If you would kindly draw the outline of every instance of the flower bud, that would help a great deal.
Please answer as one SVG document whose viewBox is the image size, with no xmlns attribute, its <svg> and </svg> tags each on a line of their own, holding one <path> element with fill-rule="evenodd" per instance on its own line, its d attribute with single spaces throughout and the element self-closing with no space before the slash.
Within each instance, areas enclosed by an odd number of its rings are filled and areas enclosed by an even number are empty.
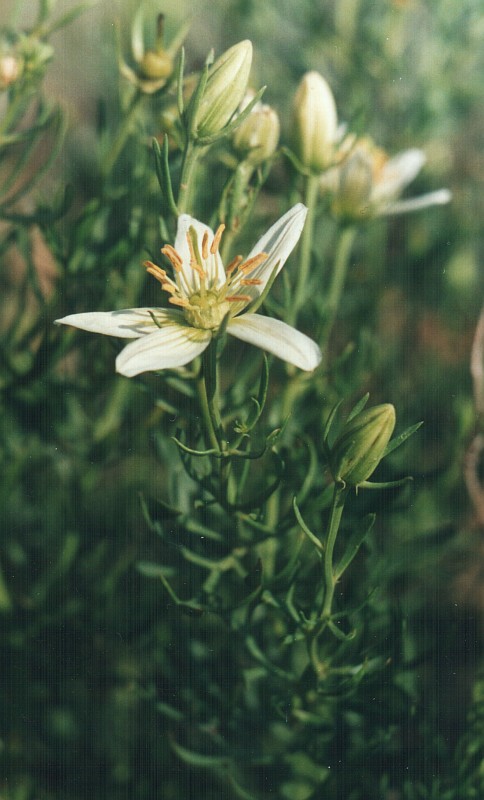
<svg viewBox="0 0 484 800">
<path fill-rule="evenodd" d="M 362 149 L 357 149 L 347 159 L 340 168 L 339 183 L 336 191 L 332 209 L 334 214 L 340 217 L 353 220 L 370 214 L 370 201 L 373 184 L 373 166 L 371 156 Z"/>
<path fill-rule="evenodd" d="M 6 89 L 18 80 L 22 72 L 23 63 L 19 58 L 11 54 L 6 54 L 4 55 L 0 55 L 0 90 Z"/>
<path fill-rule="evenodd" d="M 139 64 L 139 68 L 144 77 L 150 79 L 155 79 L 168 78 L 171 74 L 173 70 L 173 58 L 165 51 L 146 50 Z"/>
<path fill-rule="evenodd" d="M 237 128 L 233 136 L 233 145 L 240 157 L 255 166 L 263 162 L 272 156 L 276 149 L 279 141 L 280 127 L 279 119 L 276 111 L 267 105 L 258 102 L 246 119 Z"/>
<path fill-rule="evenodd" d="M 337 113 L 334 98 L 328 84 L 319 73 L 313 71 L 305 74 L 299 85 L 294 98 L 294 113 L 293 134 L 295 151 L 302 165 L 314 172 L 322 172 L 332 164 L 334 157 L 334 149 L 337 136 Z"/>
<path fill-rule="evenodd" d="M 377 467 L 382 458 L 394 430 L 396 418 L 394 406 L 390 404 L 383 404 L 360 412 L 346 424 L 331 450 L 330 461 L 330 468 L 334 479 L 351 486 L 356 486 L 367 480 Z"/>
<path fill-rule="evenodd" d="M 229 121 L 239 106 L 246 92 L 252 59 L 252 45 L 249 40 L 245 40 L 230 48 L 218 58 L 209 70 L 207 84 L 196 113 L 195 128 L 197 135 L 203 138 L 220 132 Z"/>
</svg>

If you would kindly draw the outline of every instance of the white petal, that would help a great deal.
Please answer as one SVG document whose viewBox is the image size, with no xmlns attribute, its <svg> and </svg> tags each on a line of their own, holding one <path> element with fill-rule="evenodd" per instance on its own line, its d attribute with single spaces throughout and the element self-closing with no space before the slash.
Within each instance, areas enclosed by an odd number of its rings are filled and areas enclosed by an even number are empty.
<svg viewBox="0 0 484 800">
<path fill-rule="evenodd" d="M 127 377 L 131 377 L 144 372 L 184 366 L 205 350 L 211 339 L 211 332 L 176 323 L 170 323 L 162 328 L 127 345 L 116 358 L 116 370 Z"/>
<path fill-rule="evenodd" d="M 64 324 L 88 331 L 123 338 L 137 338 L 159 329 L 151 315 L 155 316 L 160 325 L 166 323 L 183 321 L 183 312 L 155 308 L 149 309 L 143 308 L 104 312 L 91 312 L 69 315 L 63 318 L 56 320 L 56 324 Z"/>
<path fill-rule="evenodd" d="M 132 27 L 131 44 L 133 55 L 136 61 L 141 61 L 144 54 L 144 43 L 143 30 L 144 16 L 142 7 L 140 6 L 135 14 Z"/>
<path fill-rule="evenodd" d="M 258 297 L 262 292 L 277 263 L 277 273 L 281 270 L 285 262 L 299 240 L 306 219 L 307 209 L 303 204 L 299 203 L 286 212 L 262 237 L 252 249 L 247 257 L 247 260 L 263 252 L 269 253 L 265 262 L 254 270 L 248 277 L 257 279 L 262 281 L 262 285 L 243 287 L 243 293 L 253 298 Z"/>
<path fill-rule="evenodd" d="M 402 152 L 387 161 L 384 165 L 379 176 L 375 183 L 372 192 L 371 199 L 371 203 L 377 205 L 386 201 L 390 201 L 395 199 L 411 181 L 413 181 L 420 171 L 426 160 L 425 154 L 417 148 L 413 148 Z"/>
<path fill-rule="evenodd" d="M 444 205 L 451 201 L 452 197 L 452 193 L 447 189 L 441 189 L 420 196 L 415 198 L 411 198 L 394 202 L 382 208 L 379 214 L 381 215 L 400 214 L 419 210 L 436 205 Z"/>
<path fill-rule="evenodd" d="M 201 255 L 203 236 L 208 234 L 208 247 L 212 244 L 214 234 L 210 227 L 187 214 L 182 214 L 178 219 L 177 231 L 174 246 L 183 263 L 183 274 L 178 273 L 176 277 L 182 291 L 187 294 L 198 291 L 200 284 L 199 274 L 190 267 L 190 251 L 188 245 L 187 236 L 190 226 L 194 228 L 197 235 L 199 250 Z M 225 281 L 225 271 L 218 251 L 215 255 L 209 254 L 206 264 L 208 278 L 207 285 L 209 289 L 212 285 L 218 289 Z"/>
<path fill-rule="evenodd" d="M 320 349 L 314 341 L 282 321 L 256 314 L 246 314 L 229 321 L 227 332 L 241 340 L 249 343 L 269 352 L 303 370 L 310 371 L 316 368 L 320 362 L 322 357 Z"/>
</svg>

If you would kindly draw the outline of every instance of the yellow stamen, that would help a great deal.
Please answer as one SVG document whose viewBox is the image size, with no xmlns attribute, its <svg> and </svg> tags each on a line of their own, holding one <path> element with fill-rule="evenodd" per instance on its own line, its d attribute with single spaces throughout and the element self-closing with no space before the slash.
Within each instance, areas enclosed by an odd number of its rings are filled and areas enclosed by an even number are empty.
<svg viewBox="0 0 484 800">
<path fill-rule="evenodd" d="M 268 253 L 261 253 L 244 262 L 244 263 L 239 266 L 239 271 L 245 273 L 243 274 L 248 274 L 254 270 L 265 261 L 268 257 Z"/>
<path fill-rule="evenodd" d="M 251 296 L 245 295 L 232 295 L 232 296 L 225 297 L 228 302 L 248 302 L 252 300 Z"/>
<path fill-rule="evenodd" d="M 172 265 L 176 272 L 180 272 L 182 269 L 182 260 L 180 256 L 176 250 L 169 243 L 161 249 L 161 253 L 166 256 Z"/>
<path fill-rule="evenodd" d="M 231 274 L 235 269 L 237 269 L 243 260 L 243 258 L 241 255 L 237 255 L 229 264 L 226 268 L 225 272 L 227 276 Z"/>
<path fill-rule="evenodd" d="M 209 253 L 208 246 L 208 233 L 206 230 L 203 235 L 202 244 L 202 258 L 206 261 L 208 257 Z"/>
<path fill-rule="evenodd" d="M 177 293 L 177 288 L 171 284 L 167 282 L 166 281 L 163 285 L 162 283 L 162 289 L 167 292 L 173 295 Z"/>
<path fill-rule="evenodd" d="M 167 273 L 162 269 L 156 265 L 150 262 L 144 262 L 144 265 L 148 273 L 150 274 L 163 285 L 167 278 Z"/>
<path fill-rule="evenodd" d="M 171 296 L 169 299 L 169 303 L 179 306 L 184 307 L 186 307 L 190 305 L 188 300 L 185 298 L 180 297 L 176 296 Z"/>
<path fill-rule="evenodd" d="M 211 254 L 216 254 L 218 250 L 221 238 L 226 226 L 222 223 L 218 227 L 211 245 L 210 250 Z"/>
</svg>

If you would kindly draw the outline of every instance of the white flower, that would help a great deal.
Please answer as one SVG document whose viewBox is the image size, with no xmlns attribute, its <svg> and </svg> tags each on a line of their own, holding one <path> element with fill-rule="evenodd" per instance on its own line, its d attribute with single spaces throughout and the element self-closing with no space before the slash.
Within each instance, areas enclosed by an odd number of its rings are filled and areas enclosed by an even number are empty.
<svg viewBox="0 0 484 800">
<path fill-rule="evenodd" d="M 412 148 L 402 152 L 391 158 L 381 149 L 377 147 L 368 139 L 360 139 L 353 143 L 349 142 L 340 164 L 321 177 L 321 187 L 323 191 L 331 190 L 334 195 L 333 209 L 336 215 L 357 220 L 368 217 L 404 213 L 450 202 L 451 197 L 450 190 L 442 189 L 414 198 L 399 200 L 400 195 L 419 173 L 426 160 L 425 154 L 420 149 Z"/>
<path fill-rule="evenodd" d="M 103 334 L 136 340 L 126 346 L 116 358 L 117 372 L 129 377 L 148 371 L 155 371 L 183 366 L 201 354 L 209 345 L 212 338 L 228 314 L 227 333 L 267 351 L 304 370 L 312 370 L 320 363 L 321 353 L 317 345 L 308 337 L 281 321 L 250 312 L 250 306 L 257 301 L 274 272 L 279 272 L 300 237 L 307 211 L 303 204 L 297 204 L 267 231 L 245 259 L 238 255 L 225 269 L 219 253 L 219 245 L 224 226 L 220 226 L 215 233 L 207 226 L 186 214 L 179 216 L 175 246 L 165 245 L 161 250 L 173 266 L 174 280 L 162 268 L 150 262 L 144 262 L 148 272 L 154 276 L 169 295 L 169 301 L 176 309 L 144 308 L 105 312 L 95 312 L 69 315 L 55 322 Z"/>
</svg>

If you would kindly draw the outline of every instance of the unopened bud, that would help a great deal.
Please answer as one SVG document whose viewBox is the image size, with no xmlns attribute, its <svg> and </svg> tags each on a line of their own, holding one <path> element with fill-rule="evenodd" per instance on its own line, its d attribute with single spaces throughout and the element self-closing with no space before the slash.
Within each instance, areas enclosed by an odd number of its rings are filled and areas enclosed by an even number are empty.
<svg viewBox="0 0 484 800">
<path fill-rule="evenodd" d="M 375 470 L 382 458 L 394 430 L 396 418 L 394 405 L 389 404 L 383 404 L 360 412 L 346 424 L 331 450 L 330 467 L 334 479 L 351 486 L 356 486 L 367 480 Z"/>
<path fill-rule="evenodd" d="M 17 81 L 21 74 L 23 65 L 19 58 L 13 55 L 8 54 L 6 55 L 0 56 L 0 90 L 4 90 Z"/>
<path fill-rule="evenodd" d="M 279 141 L 280 129 L 279 119 L 276 111 L 268 105 L 258 103 L 236 130 L 233 136 L 233 145 L 240 157 L 254 165 L 260 164 L 272 156 L 276 149 Z"/>
<path fill-rule="evenodd" d="M 195 128 L 197 135 L 202 138 L 218 133 L 224 128 L 238 108 L 246 92 L 252 60 L 252 45 L 249 40 L 245 40 L 230 48 L 217 59 L 210 69 L 204 93 L 196 113 Z"/>
<path fill-rule="evenodd" d="M 333 163 L 335 142 L 337 137 L 337 113 L 334 98 L 329 85 L 319 73 L 313 71 L 307 73 L 301 81 L 295 95 L 294 102 L 294 124 L 293 135 L 295 151 L 303 166 L 316 173 L 324 171 Z"/>
<path fill-rule="evenodd" d="M 163 51 L 147 50 L 139 63 L 139 68 L 144 77 L 151 79 L 155 79 L 168 78 L 171 74 L 173 70 L 173 59 L 167 52 Z"/>
</svg>

